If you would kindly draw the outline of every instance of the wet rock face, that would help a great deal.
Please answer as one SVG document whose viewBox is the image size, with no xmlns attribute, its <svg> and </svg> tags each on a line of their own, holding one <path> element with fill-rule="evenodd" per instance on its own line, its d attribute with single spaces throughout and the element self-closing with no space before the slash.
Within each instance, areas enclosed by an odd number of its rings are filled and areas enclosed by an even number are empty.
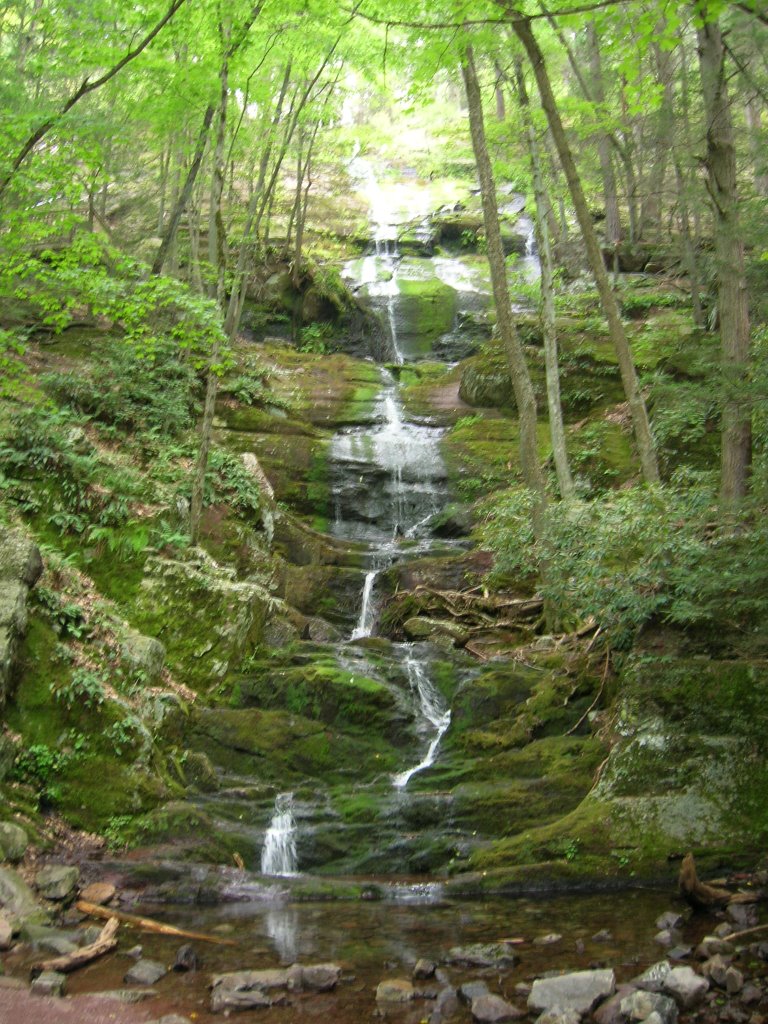
<svg viewBox="0 0 768 1024">
<path fill-rule="evenodd" d="M 27 598 L 30 590 L 38 580 L 43 570 L 42 560 L 38 548 L 20 532 L 0 527 L 0 711 L 9 695 L 11 672 L 16 656 L 18 644 L 26 629 L 27 619 Z"/>
</svg>

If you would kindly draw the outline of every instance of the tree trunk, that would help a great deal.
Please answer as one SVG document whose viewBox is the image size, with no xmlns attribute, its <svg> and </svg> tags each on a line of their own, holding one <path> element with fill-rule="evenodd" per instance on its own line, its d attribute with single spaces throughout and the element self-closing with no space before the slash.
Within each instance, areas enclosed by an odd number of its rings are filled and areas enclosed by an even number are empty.
<svg viewBox="0 0 768 1024">
<path fill-rule="evenodd" d="M 605 236 L 606 246 L 615 253 L 621 237 L 621 226 L 616 181 L 612 159 L 611 142 L 608 132 L 599 129 L 596 138 L 597 149 L 603 183 L 605 218 Z M 605 117 L 605 92 L 599 42 L 594 21 L 590 20 L 587 27 L 587 38 L 591 84 L 591 96 L 597 108 L 596 112 L 599 118 Z"/>
<path fill-rule="evenodd" d="M 718 21 L 705 21 L 697 32 L 702 92 L 706 119 L 707 154 L 706 159 L 707 178 L 715 225 L 715 257 L 717 278 L 723 384 L 721 458 L 721 500 L 724 508 L 735 508 L 746 494 L 751 460 L 751 412 L 748 388 L 750 353 L 750 330 L 744 262 L 744 247 L 739 225 L 735 150 L 732 119 L 725 76 L 725 47 Z M 707 10 L 705 5 L 699 11 L 706 20 Z"/>
<path fill-rule="evenodd" d="M 765 151 L 761 136 L 762 126 L 762 110 L 760 98 L 752 95 L 745 103 L 745 118 L 749 136 L 750 155 L 753 163 L 753 180 L 756 194 L 763 197 L 768 197 L 768 156 Z"/>
<path fill-rule="evenodd" d="M 555 319 L 553 264 L 547 213 L 550 208 L 546 191 L 539 147 L 532 118 L 522 67 L 519 61 L 516 66 L 517 91 L 525 128 L 531 165 L 536 208 L 535 229 L 541 264 L 541 307 L 540 312 L 544 341 L 545 363 L 547 394 L 550 430 L 558 486 L 562 500 L 571 500 L 576 493 L 567 455 L 560 392 L 557 337 Z"/>
<path fill-rule="evenodd" d="M 591 218 L 584 193 L 556 103 L 542 53 L 533 33 L 528 19 L 518 18 L 512 21 L 512 27 L 526 50 L 534 71 L 542 103 L 565 175 L 586 248 L 587 254 L 608 326 L 609 332 L 616 354 L 623 386 L 629 407 L 644 480 L 649 483 L 658 483 L 659 477 L 655 449 L 644 399 L 640 390 L 631 353 Z"/>
<path fill-rule="evenodd" d="M 151 268 L 152 274 L 160 274 L 169 251 L 174 243 L 182 215 L 190 200 L 195 183 L 204 155 L 207 144 L 208 135 L 215 110 L 214 104 L 209 104 L 205 111 L 194 154 L 183 186 L 178 195 L 172 212 L 162 236 L 161 244 Z"/>
<path fill-rule="evenodd" d="M 480 183 L 487 251 L 499 333 L 504 347 L 518 409 L 519 421 L 521 469 L 525 485 L 532 491 L 535 503 L 533 522 L 535 533 L 540 536 L 543 528 L 543 515 L 546 504 L 545 482 L 538 455 L 536 401 L 522 346 L 513 319 L 507 281 L 505 260 L 500 229 L 494 180 L 486 141 L 480 90 L 475 67 L 472 48 L 468 46 L 462 66 L 472 141 Z"/>
</svg>

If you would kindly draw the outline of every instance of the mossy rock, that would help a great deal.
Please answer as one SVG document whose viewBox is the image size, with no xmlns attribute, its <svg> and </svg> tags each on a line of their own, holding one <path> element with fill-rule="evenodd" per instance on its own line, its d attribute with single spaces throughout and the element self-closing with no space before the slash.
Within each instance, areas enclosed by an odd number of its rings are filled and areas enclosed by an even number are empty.
<svg viewBox="0 0 768 1024">
<path fill-rule="evenodd" d="M 185 683 L 196 688 L 209 689 L 219 681 L 249 653 L 261 643 L 264 627 L 272 606 L 271 596 L 256 582 L 240 582 L 206 562 L 196 564 L 152 557 L 147 561 L 146 574 L 136 601 L 136 620 L 144 632 L 158 637 L 166 646 L 168 664 Z"/>
</svg>

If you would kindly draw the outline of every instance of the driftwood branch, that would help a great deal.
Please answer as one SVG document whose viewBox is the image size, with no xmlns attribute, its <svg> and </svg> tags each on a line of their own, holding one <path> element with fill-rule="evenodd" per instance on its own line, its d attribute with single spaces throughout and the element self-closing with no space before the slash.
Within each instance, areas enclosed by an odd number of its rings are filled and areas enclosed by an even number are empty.
<svg viewBox="0 0 768 1024">
<path fill-rule="evenodd" d="M 197 940 L 221 945 L 236 946 L 236 942 L 216 936 L 180 929 L 156 920 L 135 915 L 94 904 L 87 901 L 80 900 L 76 903 L 76 907 L 81 913 L 100 918 L 112 918 L 142 930 L 184 938 Z"/>
<path fill-rule="evenodd" d="M 683 858 L 678 881 L 680 893 L 689 904 L 698 909 L 710 909 L 724 906 L 732 901 L 739 902 L 744 902 L 742 894 L 733 893 L 729 890 L 704 883 L 699 880 L 693 855 L 690 851 Z"/>
<path fill-rule="evenodd" d="M 45 971 L 53 971 L 63 973 L 69 973 L 113 950 L 117 945 L 116 933 L 119 927 L 119 921 L 113 915 L 104 927 L 95 941 L 72 952 L 52 959 L 33 964 L 29 970 L 33 978 Z"/>
</svg>

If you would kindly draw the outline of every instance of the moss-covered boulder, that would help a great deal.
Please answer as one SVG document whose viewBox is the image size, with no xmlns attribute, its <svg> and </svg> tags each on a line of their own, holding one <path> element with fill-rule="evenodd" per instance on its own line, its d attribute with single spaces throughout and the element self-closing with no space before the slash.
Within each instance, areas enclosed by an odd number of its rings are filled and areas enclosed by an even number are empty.
<svg viewBox="0 0 768 1024">
<path fill-rule="evenodd" d="M 224 569 L 206 558 L 185 562 L 152 556 L 147 561 L 145 574 L 136 603 L 136 619 L 146 633 L 158 637 L 166 646 L 168 663 L 182 681 L 196 689 L 208 690 L 216 686 L 221 679 L 261 642 L 264 627 L 274 600 L 259 582 L 235 580 L 233 571 Z"/>
</svg>

